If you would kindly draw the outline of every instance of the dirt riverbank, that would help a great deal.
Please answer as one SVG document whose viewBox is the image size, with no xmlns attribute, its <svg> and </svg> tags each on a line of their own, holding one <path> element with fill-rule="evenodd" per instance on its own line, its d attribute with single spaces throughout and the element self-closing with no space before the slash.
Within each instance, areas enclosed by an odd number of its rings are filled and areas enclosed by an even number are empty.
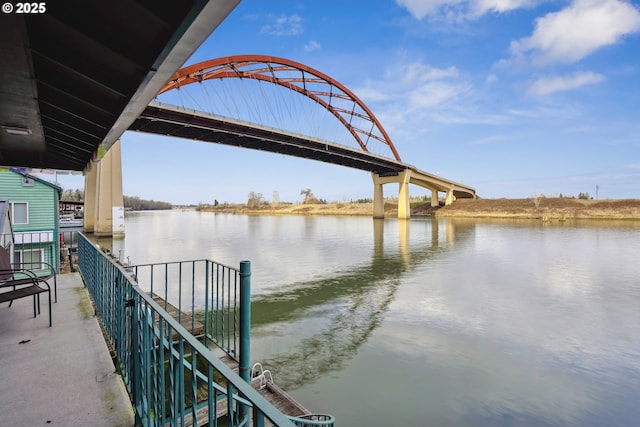
<svg viewBox="0 0 640 427">
<path fill-rule="evenodd" d="M 479 199 L 475 200 L 465 199 L 458 200 L 449 206 L 443 207 L 436 212 L 437 217 L 514 218 L 526 218 L 548 220 L 593 219 L 640 220 L 640 199 L 614 200 L 604 200 L 600 201 L 569 198 L 542 198 L 518 199 Z"/>
<path fill-rule="evenodd" d="M 429 203 L 411 203 L 411 216 L 434 215 L 438 217 L 508 218 L 524 218 L 548 220 L 587 219 L 611 219 L 640 220 L 640 199 L 594 201 L 570 198 L 549 198 L 543 197 L 526 199 L 461 199 L 448 206 L 432 208 Z M 204 211 L 232 213 L 237 214 L 290 215 L 328 215 L 371 216 L 373 212 L 373 203 L 337 203 L 315 204 L 292 204 L 282 203 L 276 206 L 266 205 L 250 208 L 245 205 L 232 205 L 200 208 Z M 385 203 L 385 216 L 390 217 L 397 215 L 397 204 Z"/>
</svg>

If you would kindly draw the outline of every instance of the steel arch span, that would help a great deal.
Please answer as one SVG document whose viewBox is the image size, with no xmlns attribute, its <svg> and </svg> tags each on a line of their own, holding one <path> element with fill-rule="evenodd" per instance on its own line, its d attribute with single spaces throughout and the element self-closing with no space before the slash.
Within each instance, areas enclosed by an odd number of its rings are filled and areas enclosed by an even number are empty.
<svg viewBox="0 0 640 427">
<path fill-rule="evenodd" d="M 364 152 L 369 152 L 367 145 L 373 139 L 387 146 L 397 161 L 401 161 L 399 154 L 384 128 L 369 108 L 347 87 L 325 74 L 309 66 L 283 58 L 261 55 L 240 55 L 217 58 L 205 61 L 185 67 L 177 71 L 160 91 L 159 94 L 193 83 L 214 79 L 237 78 L 245 78 L 268 82 L 281 86 L 305 96 L 321 105 L 340 121 L 355 139 Z M 354 119 L 364 120 L 369 129 L 361 129 L 353 124 Z M 350 108 L 335 104 L 346 103 Z"/>
</svg>

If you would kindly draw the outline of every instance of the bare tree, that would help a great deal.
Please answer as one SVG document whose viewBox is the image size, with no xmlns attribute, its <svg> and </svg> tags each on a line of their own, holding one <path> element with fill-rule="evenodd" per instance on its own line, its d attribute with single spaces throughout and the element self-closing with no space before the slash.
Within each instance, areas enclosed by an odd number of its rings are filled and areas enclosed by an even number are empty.
<svg viewBox="0 0 640 427">
<path fill-rule="evenodd" d="M 315 197 L 315 196 L 312 191 L 312 190 L 307 188 L 300 191 L 300 194 L 304 196 L 304 199 L 303 204 L 317 204 L 321 202 Z"/>
<path fill-rule="evenodd" d="M 255 192 L 250 192 L 249 194 L 247 203 L 248 207 L 253 208 L 257 207 L 262 204 L 264 203 L 263 195 L 261 193 Z"/>
<path fill-rule="evenodd" d="M 532 200 L 534 204 L 536 209 L 538 209 L 542 199 L 544 197 L 542 194 L 538 194 L 540 195 L 532 196 Z"/>
</svg>

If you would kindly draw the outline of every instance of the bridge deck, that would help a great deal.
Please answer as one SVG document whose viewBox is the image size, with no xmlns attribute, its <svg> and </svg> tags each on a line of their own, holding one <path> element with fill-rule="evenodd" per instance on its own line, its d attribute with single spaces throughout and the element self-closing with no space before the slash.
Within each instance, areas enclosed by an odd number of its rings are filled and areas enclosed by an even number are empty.
<svg viewBox="0 0 640 427">
<path fill-rule="evenodd" d="M 320 161 L 378 173 L 396 173 L 409 167 L 396 160 L 333 143 L 279 130 L 226 118 L 208 115 L 165 105 L 152 104 L 148 106 L 138 119 L 130 126 L 129 130 L 202 141 L 288 155 Z"/>
<path fill-rule="evenodd" d="M 294 156 L 348 167 L 370 172 L 383 176 L 396 176 L 404 170 L 412 170 L 411 183 L 440 191 L 454 190 L 456 197 L 475 197 L 475 190 L 463 184 L 452 181 L 418 169 L 412 165 L 379 155 L 302 135 L 223 117 L 208 115 L 204 113 L 158 103 L 149 105 L 140 116 L 128 129 L 131 130 L 252 149 Z"/>
</svg>

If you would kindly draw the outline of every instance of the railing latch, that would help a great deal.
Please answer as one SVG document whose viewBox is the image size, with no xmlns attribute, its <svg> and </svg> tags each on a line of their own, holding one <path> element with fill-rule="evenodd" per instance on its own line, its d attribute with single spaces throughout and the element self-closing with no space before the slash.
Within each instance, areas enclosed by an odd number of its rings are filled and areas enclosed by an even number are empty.
<svg viewBox="0 0 640 427">
<path fill-rule="evenodd" d="M 125 301 L 125 307 L 135 307 L 135 299 L 132 298 Z"/>
</svg>

